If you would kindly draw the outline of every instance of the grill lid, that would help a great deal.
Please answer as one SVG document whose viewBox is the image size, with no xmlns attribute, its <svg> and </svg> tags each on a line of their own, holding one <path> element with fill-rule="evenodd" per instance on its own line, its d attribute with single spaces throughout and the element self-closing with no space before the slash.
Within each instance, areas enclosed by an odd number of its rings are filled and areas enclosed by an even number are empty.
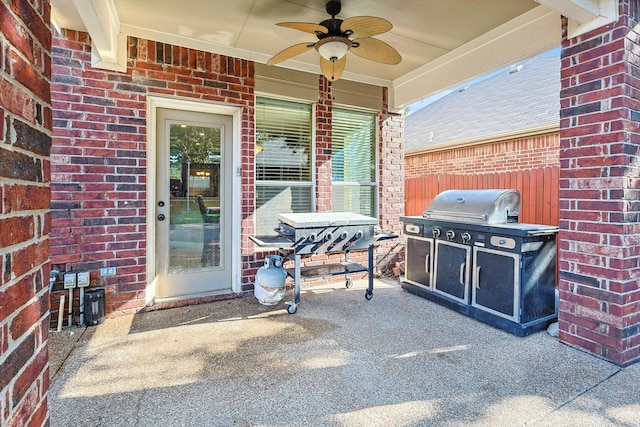
<svg viewBox="0 0 640 427">
<path fill-rule="evenodd" d="M 520 193 L 516 190 L 491 189 L 487 190 L 449 190 L 439 193 L 423 213 L 424 218 L 483 224 L 501 224 L 518 221 L 520 206 Z"/>
<path fill-rule="evenodd" d="M 313 213 L 288 213 L 278 214 L 278 220 L 283 223 L 295 228 L 311 228 L 335 226 L 360 225 L 377 225 L 379 221 L 375 218 L 348 212 L 315 212 Z"/>
</svg>

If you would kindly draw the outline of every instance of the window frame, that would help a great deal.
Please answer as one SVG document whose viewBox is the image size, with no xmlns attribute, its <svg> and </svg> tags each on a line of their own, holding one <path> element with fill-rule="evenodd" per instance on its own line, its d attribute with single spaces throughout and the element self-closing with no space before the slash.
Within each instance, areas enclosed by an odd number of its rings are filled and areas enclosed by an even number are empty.
<svg viewBox="0 0 640 427">
<path fill-rule="evenodd" d="M 310 212 L 316 212 L 317 208 L 316 193 L 316 177 L 317 173 L 316 168 L 316 103 L 304 100 L 288 97 L 274 95 L 270 93 L 263 93 L 259 92 L 254 94 L 254 142 L 253 146 L 254 152 L 254 184 L 255 190 L 253 223 L 255 230 L 257 226 L 257 200 L 259 187 L 272 187 L 285 186 L 310 188 Z M 257 137 L 258 130 L 256 109 L 258 104 L 258 98 L 265 98 L 271 100 L 295 103 L 305 105 L 310 107 L 311 123 L 311 129 L 310 136 L 311 140 L 310 149 L 310 181 L 260 180 L 258 178 L 256 157 Z M 269 250 L 274 248 L 259 248 L 262 250 Z"/>
<path fill-rule="evenodd" d="M 368 114 L 373 115 L 373 152 L 374 181 L 369 182 L 370 185 L 365 186 L 372 187 L 375 199 L 373 205 L 373 217 L 379 218 L 380 202 L 381 197 L 380 192 L 380 175 L 379 164 L 380 140 L 379 111 L 371 109 L 359 108 L 347 105 L 339 104 L 334 103 L 332 107 L 332 160 L 333 158 L 333 122 L 335 109 L 343 110 Z M 336 185 L 344 187 L 361 187 L 362 183 L 347 181 L 337 181 L 342 184 L 337 184 L 332 178 L 331 182 L 332 186 L 332 199 L 334 194 L 333 190 Z"/>
</svg>

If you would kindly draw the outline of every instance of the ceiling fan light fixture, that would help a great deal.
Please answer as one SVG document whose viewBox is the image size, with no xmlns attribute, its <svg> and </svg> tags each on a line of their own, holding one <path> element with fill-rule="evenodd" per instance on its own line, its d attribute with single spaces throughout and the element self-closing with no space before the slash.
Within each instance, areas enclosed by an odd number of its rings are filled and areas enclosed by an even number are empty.
<svg viewBox="0 0 640 427">
<path fill-rule="evenodd" d="M 353 44 L 348 38 L 339 36 L 331 36 L 320 39 L 315 45 L 315 48 L 324 59 L 334 62 L 344 57 Z"/>
</svg>

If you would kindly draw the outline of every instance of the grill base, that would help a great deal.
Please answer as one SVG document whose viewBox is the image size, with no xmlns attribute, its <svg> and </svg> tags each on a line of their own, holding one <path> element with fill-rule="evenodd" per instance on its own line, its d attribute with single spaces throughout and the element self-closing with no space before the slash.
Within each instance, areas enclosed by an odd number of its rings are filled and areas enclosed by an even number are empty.
<svg viewBox="0 0 640 427">
<path fill-rule="evenodd" d="M 516 223 L 493 225 L 469 224 L 451 221 L 441 221 L 419 217 L 400 217 L 405 224 L 405 274 L 402 286 L 409 291 L 474 318 L 520 336 L 544 329 L 557 318 L 555 297 L 556 243 L 557 227 L 543 225 Z"/>
<path fill-rule="evenodd" d="M 401 282 L 402 288 L 411 293 L 472 318 L 482 322 L 506 331 L 520 337 L 529 336 L 527 335 L 547 329 L 550 324 L 554 323 L 558 319 L 555 314 L 527 323 L 517 323 L 498 316 L 493 315 L 484 311 L 469 305 L 460 303 L 439 295 L 428 290 L 421 286 L 405 282 Z"/>
<path fill-rule="evenodd" d="M 286 269 L 287 275 L 294 279 L 294 297 L 292 301 L 286 302 L 288 314 L 295 314 L 300 301 L 300 283 L 303 278 L 340 275 L 346 275 L 345 284 L 348 289 L 352 286 L 352 281 L 349 275 L 355 273 L 368 272 L 368 287 L 365 292 L 365 297 L 368 301 L 373 298 L 374 264 L 375 243 L 384 240 L 398 238 L 396 234 L 381 234 L 373 235 L 373 226 L 366 225 L 364 226 L 356 226 L 355 232 L 349 230 L 355 227 L 344 226 L 340 228 L 355 237 L 345 240 L 358 243 L 335 245 L 331 239 L 326 238 L 329 227 L 318 229 L 294 229 L 295 233 L 304 234 L 304 238 L 298 236 L 297 240 L 284 236 L 248 236 L 258 247 L 277 247 L 284 258 L 293 260 L 295 267 Z M 344 252 L 344 262 L 314 266 L 302 267 L 302 256 L 322 252 Z M 351 249 L 366 249 L 368 253 L 368 262 L 367 267 L 349 260 L 349 254 Z M 308 237 L 315 232 L 314 241 L 309 241 Z M 325 236 L 319 240 L 317 236 Z M 357 235 L 358 230 L 362 233 Z M 344 242 L 345 239 L 338 237 Z"/>
</svg>

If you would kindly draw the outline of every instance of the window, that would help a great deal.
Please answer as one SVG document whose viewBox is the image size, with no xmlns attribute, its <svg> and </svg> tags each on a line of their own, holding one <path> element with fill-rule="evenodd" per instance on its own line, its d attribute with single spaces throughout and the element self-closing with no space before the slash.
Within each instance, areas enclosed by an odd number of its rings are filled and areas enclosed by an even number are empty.
<svg viewBox="0 0 640 427">
<path fill-rule="evenodd" d="M 370 113 L 334 108 L 332 120 L 332 206 L 334 211 L 341 211 L 357 213 L 370 216 L 376 216 L 377 196 L 375 141 L 376 133 L 376 114 Z"/>
<path fill-rule="evenodd" d="M 257 97 L 256 102 L 256 206 L 256 235 L 276 235 L 274 229 L 278 226 L 277 213 L 310 212 L 312 208 L 313 183 L 312 178 L 313 153 L 312 138 L 312 112 L 311 105 Z"/>
</svg>

